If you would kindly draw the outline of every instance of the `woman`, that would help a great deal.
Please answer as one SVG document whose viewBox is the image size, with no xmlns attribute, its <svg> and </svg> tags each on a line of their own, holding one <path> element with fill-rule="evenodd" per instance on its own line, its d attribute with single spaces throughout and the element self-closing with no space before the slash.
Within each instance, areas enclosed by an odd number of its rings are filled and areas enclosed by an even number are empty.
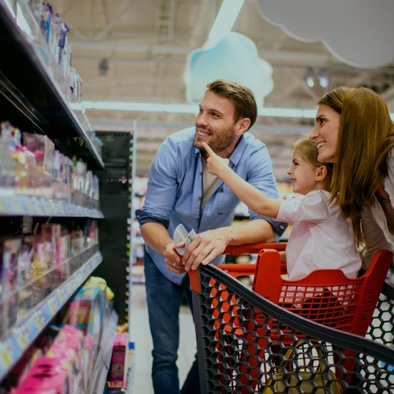
<svg viewBox="0 0 394 394">
<path fill-rule="evenodd" d="M 365 245 L 365 252 L 363 256 L 363 269 L 367 268 L 375 252 L 380 249 L 393 249 L 394 239 L 394 127 L 385 101 L 377 94 L 368 88 L 360 87 L 341 87 L 328 93 L 319 100 L 315 126 L 309 137 L 317 144 L 318 152 L 318 160 L 323 163 L 335 163 L 331 185 L 332 201 L 340 205 L 345 217 L 351 219 L 358 246 Z"/>
</svg>

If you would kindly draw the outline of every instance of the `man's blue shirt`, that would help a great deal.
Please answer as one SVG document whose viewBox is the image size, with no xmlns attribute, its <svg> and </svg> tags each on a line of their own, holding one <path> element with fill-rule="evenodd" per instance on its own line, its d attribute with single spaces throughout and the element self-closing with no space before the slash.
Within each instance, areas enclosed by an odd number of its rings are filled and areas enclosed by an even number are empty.
<svg viewBox="0 0 394 394">
<path fill-rule="evenodd" d="M 208 230 L 231 225 L 235 214 L 235 210 L 240 200 L 220 179 L 215 190 L 208 200 L 202 213 L 201 204 L 203 194 L 202 183 L 203 168 L 200 149 L 194 148 L 195 128 L 191 127 L 173 134 L 164 141 L 158 151 L 152 163 L 144 205 L 142 209 L 136 212 L 136 217 L 141 225 L 147 222 L 160 222 L 167 228 L 172 237 L 177 224 L 182 223 L 188 232 L 193 228 L 197 234 Z M 241 177 L 262 191 L 269 198 L 278 198 L 275 178 L 273 174 L 272 163 L 266 146 L 247 131 L 242 137 L 229 159 L 229 166 Z M 162 273 L 173 282 L 181 283 L 184 275 L 175 274 L 167 270 L 164 258 L 147 245 L 147 250 Z M 256 214 L 249 210 L 251 220 L 258 218 L 263 218 L 272 224 L 275 236 L 277 242 L 288 225 L 276 222 L 270 218 Z M 213 262 L 218 263 L 224 257 L 220 257 Z"/>
</svg>

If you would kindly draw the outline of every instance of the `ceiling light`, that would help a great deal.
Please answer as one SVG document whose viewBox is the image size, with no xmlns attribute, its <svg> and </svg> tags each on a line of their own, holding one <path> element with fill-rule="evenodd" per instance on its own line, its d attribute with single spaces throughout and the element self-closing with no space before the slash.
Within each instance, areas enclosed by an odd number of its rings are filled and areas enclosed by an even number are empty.
<svg viewBox="0 0 394 394">
<path fill-rule="evenodd" d="M 330 84 L 330 80 L 327 69 L 321 69 L 319 75 L 319 83 L 322 88 L 327 88 Z"/>
<path fill-rule="evenodd" d="M 309 88 L 313 88 L 315 84 L 315 77 L 313 69 L 310 66 L 306 71 L 304 78 L 305 82 Z"/>
<path fill-rule="evenodd" d="M 194 114 L 198 114 L 198 104 L 168 104 L 154 103 L 132 102 L 117 102 L 99 101 L 95 102 L 89 101 L 84 101 L 81 103 L 70 103 L 70 107 L 74 110 L 79 111 L 83 111 L 91 109 L 114 111 L 149 112 L 177 113 Z M 258 109 L 258 115 L 263 117 L 304 118 L 309 118 L 314 119 L 316 114 L 316 109 L 310 108 L 311 109 L 274 107 L 262 107 Z M 394 113 L 390 113 L 391 119 L 394 120 Z"/>
</svg>

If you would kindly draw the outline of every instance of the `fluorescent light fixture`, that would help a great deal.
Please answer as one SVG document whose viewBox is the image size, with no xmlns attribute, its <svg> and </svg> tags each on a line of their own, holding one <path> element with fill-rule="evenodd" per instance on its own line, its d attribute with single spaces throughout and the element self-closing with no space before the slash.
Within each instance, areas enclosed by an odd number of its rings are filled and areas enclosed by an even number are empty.
<svg viewBox="0 0 394 394">
<path fill-rule="evenodd" d="M 230 32 L 241 9 L 244 2 L 244 0 L 223 0 L 221 7 L 217 15 L 207 39 L 204 47 L 209 47 L 213 46 Z"/>
<path fill-rule="evenodd" d="M 70 107 L 74 110 L 81 111 L 91 109 L 101 110 L 118 111 L 145 112 L 154 112 L 177 113 L 184 113 L 197 114 L 198 110 L 198 104 L 168 104 L 152 103 L 130 102 L 113 102 L 101 101 L 93 102 L 89 101 L 85 101 L 82 103 L 70 103 Z"/>
<path fill-rule="evenodd" d="M 91 109 L 110 111 L 150 112 L 174 113 L 197 114 L 199 109 L 198 104 L 166 104 L 154 103 L 132 102 L 115 102 L 99 101 L 95 102 L 89 101 L 85 101 L 81 103 L 70 103 L 71 109 L 78 111 L 83 111 Z M 258 116 L 267 117 L 298 118 L 307 118 L 314 119 L 316 115 L 316 109 L 285 108 L 277 107 L 262 107 L 258 109 Z M 394 122 L 394 113 L 390 113 L 391 118 Z"/>
<path fill-rule="evenodd" d="M 82 111 L 91 109 L 95 110 L 116 111 L 145 112 L 181 113 L 190 114 L 197 114 L 199 109 L 198 104 L 167 104 L 153 103 L 131 102 L 113 102 L 99 101 L 95 102 L 85 101 L 82 103 L 71 103 L 70 107 L 74 110 Z M 271 117 L 314 118 L 316 111 L 312 110 L 291 108 L 267 108 L 263 107 L 258 110 L 259 116 Z"/>
<path fill-rule="evenodd" d="M 259 114 L 260 116 L 273 117 L 287 117 L 300 118 L 304 117 L 304 111 L 300 109 L 284 108 L 264 108 L 264 107 L 259 109 Z"/>
</svg>

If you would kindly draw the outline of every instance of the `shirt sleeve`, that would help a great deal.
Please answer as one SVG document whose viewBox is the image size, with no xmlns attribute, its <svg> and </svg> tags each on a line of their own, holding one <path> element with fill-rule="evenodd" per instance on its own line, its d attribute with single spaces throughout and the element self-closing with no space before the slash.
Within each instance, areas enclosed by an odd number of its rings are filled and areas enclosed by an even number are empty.
<svg viewBox="0 0 394 394">
<path fill-rule="evenodd" d="M 313 222 L 319 222 L 327 220 L 329 215 L 327 194 L 323 191 L 314 191 L 304 195 L 293 193 L 287 194 L 284 198 L 278 213 L 277 220 L 283 221 L 288 223 L 292 223 L 304 221 Z"/>
<path fill-rule="evenodd" d="M 169 227 L 169 220 L 153 216 L 143 210 L 136 210 L 135 214 L 138 222 L 141 227 L 143 224 L 151 222 L 160 224 L 164 226 L 167 230 Z"/>
<path fill-rule="evenodd" d="M 177 166 L 180 166 L 179 161 L 176 160 L 177 154 L 175 145 L 167 139 L 161 146 L 154 159 L 151 166 L 149 180 L 143 208 L 143 216 L 140 212 L 138 220 L 147 220 L 148 217 L 154 221 L 160 220 L 165 221 L 169 221 L 169 214 L 173 208 L 176 199 L 177 185 Z"/>
</svg>

